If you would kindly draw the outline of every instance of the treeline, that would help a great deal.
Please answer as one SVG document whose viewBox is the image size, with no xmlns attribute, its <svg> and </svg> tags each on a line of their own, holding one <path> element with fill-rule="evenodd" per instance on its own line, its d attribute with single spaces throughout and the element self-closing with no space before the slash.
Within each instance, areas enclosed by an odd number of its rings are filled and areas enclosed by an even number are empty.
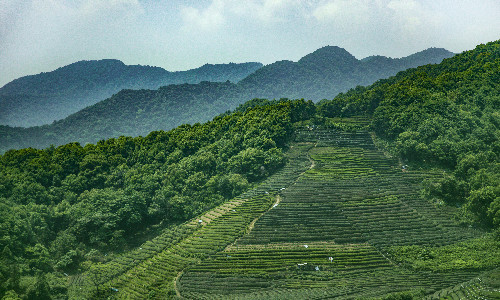
<svg viewBox="0 0 500 300">
<path fill-rule="evenodd" d="M 253 67 L 257 70 L 236 84 L 231 82 L 189 84 L 185 83 L 158 88 L 156 78 L 157 69 L 138 66 L 127 66 L 118 61 L 107 61 L 110 70 L 98 76 L 90 76 L 89 83 L 79 83 L 82 88 L 86 86 L 97 91 L 104 88 L 96 84 L 108 82 L 114 88 L 125 85 L 113 85 L 119 75 L 129 78 L 127 74 L 135 75 L 127 87 L 142 90 L 123 90 L 109 98 L 49 125 L 27 128 L 0 126 L 0 153 L 13 149 L 32 147 L 42 148 L 76 141 L 85 144 L 112 137 L 145 135 L 154 130 L 169 130 L 185 123 L 205 122 L 253 98 L 278 99 L 284 98 L 295 99 L 303 98 L 312 100 L 329 99 L 358 85 L 370 84 L 381 78 L 387 77 L 407 68 L 429 63 L 437 63 L 454 54 L 443 49 L 429 49 L 401 59 L 381 57 L 359 60 L 340 47 L 323 47 L 296 62 L 282 61 L 271 64 L 258 69 L 256 64 L 228 64 L 226 70 L 220 66 L 206 65 L 190 72 L 191 76 L 179 77 L 191 83 L 196 78 L 221 79 L 225 75 L 231 78 L 229 71 L 242 75 Z M 50 116 L 59 109 L 40 95 L 24 99 L 12 99 L 16 107 L 24 107 L 18 112 L 22 119 L 29 120 L 32 113 Z M 33 92 L 30 84 L 20 85 L 15 81 L 8 86 L 11 93 L 18 89 Z M 44 87 L 50 87 L 50 91 L 57 92 L 58 82 L 52 73 Z M 13 116 L 12 110 L 7 109 L 0 98 L 0 122 L 3 116 Z M 43 106 L 34 110 L 24 109 L 36 102 Z M 71 92 L 69 84 L 61 85 L 61 91 Z M 120 73 L 110 72 L 115 69 L 125 69 Z M 72 107 L 69 102 L 65 102 L 63 107 Z M 137 74 L 131 71 L 132 67 L 136 67 Z M 84 103 L 71 97 L 71 101 Z M 89 65 L 105 63 L 89 62 Z M 50 79 L 54 79 L 55 83 L 49 84 Z M 38 86 L 36 80 L 32 86 Z"/>
<path fill-rule="evenodd" d="M 441 166 L 447 172 L 442 180 L 427 183 L 426 195 L 439 203 L 444 202 L 462 207 L 462 220 L 466 222 L 474 222 L 498 228 L 500 224 L 500 51 L 500 43 L 496 41 L 483 45 L 479 45 L 476 49 L 462 53 L 437 65 L 429 65 L 402 72 L 396 76 L 386 80 L 382 80 L 369 87 L 359 87 L 330 101 L 324 101 L 317 106 L 321 117 L 349 116 L 362 114 L 372 116 L 372 127 L 379 137 L 387 141 L 395 154 L 407 161 L 411 165 Z"/>
<path fill-rule="evenodd" d="M 184 120 L 190 124 L 209 121 L 211 117 L 228 110 L 232 103 L 229 98 L 226 102 L 217 101 L 224 96 L 230 95 L 236 84 L 229 82 L 219 83 L 203 82 L 199 84 L 172 85 L 153 90 L 123 90 L 105 101 L 96 104 L 53 124 L 38 127 L 22 128 L 14 128 L 7 126 L 0 126 L 0 138 L 5 144 L 0 147 L 0 151 L 7 151 L 7 144 L 11 148 L 22 148 L 26 145 L 32 145 L 37 148 L 45 148 L 52 144 L 57 145 L 65 144 L 69 141 L 77 141 L 81 144 L 94 143 L 106 137 L 133 136 L 146 135 L 153 130 L 170 129 L 180 125 L 179 120 Z"/>
<path fill-rule="evenodd" d="M 299 100 L 275 102 L 271 105 L 257 106 L 222 116 L 204 124 L 184 125 L 167 132 L 161 131 L 153 132 L 143 138 L 120 137 L 82 146 L 76 142 L 43 150 L 27 149 L 9 151 L 0 157 L 0 250 L 4 253 L 0 262 L 0 298 L 7 292 L 38 298 L 43 294 L 43 290 L 31 290 L 34 286 L 44 289 L 46 279 L 39 274 L 56 274 L 77 272 L 86 266 L 86 261 L 103 257 L 104 253 L 122 251 L 146 239 L 148 230 L 184 221 L 239 194 L 256 182 L 270 175 L 286 163 L 283 151 L 293 133 L 293 123 L 314 116 L 315 109 L 314 103 Z M 20 276 L 36 279 L 20 282 Z M 64 286 L 59 286 L 59 293 L 65 294 Z"/>
</svg>

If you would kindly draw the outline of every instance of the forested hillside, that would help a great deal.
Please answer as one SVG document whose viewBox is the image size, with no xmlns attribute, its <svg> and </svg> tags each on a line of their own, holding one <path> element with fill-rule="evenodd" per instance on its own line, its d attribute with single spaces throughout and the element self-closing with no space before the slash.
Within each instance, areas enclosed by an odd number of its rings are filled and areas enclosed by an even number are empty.
<svg viewBox="0 0 500 300">
<path fill-rule="evenodd" d="M 393 153 L 416 165 L 439 166 L 448 171 L 442 179 L 429 182 L 426 190 L 427 196 L 436 199 L 436 202 L 462 206 L 463 210 L 463 220 L 467 222 L 473 220 L 488 226 L 498 227 L 500 223 L 500 49 L 500 42 L 493 42 L 486 45 L 480 45 L 475 50 L 462 53 L 451 59 L 444 60 L 441 64 L 424 66 L 403 72 L 387 80 L 382 80 L 367 88 L 358 88 L 329 101 L 324 101 L 318 105 L 319 114 L 323 117 L 343 117 L 362 114 L 372 116 L 372 126 L 378 137 L 387 142 Z"/>
<path fill-rule="evenodd" d="M 359 87 L 314 105 L 312 101 L 255 99 L 204 124 L 183 125 L 169 131 L 153 131 L 145 137 L 121 137 L 83 146 L 73 143 L 41 150 L 32 149 L 12 150 L 0 156 L 0 297 L 33 299 L 68 298 L 127 299 L 203 298 L 276 299 L 331 298 L 363 299 L 498 299 L 500 284 L 500 41 L 495 41 L 445 60 L 439 64 L 411 69 L 367 87 Z M 182 86 L 194 95 L 202 93 L 195 88 L 203 85 L 223 91 L 235 85 L 228 83 Z M 147 97 L 174 87 L 166 87 L 156 91 L 139 91 Z"/>
<path fill-rule="evenodd" d="M 228 103 L 219 101 L 223 97 L 231 94 L 236 84 L 230 82 L 218 83 L 203 82 L 199 84 L 170 85 L 156 90 L 123 90 L 106 100 L 84 109 L 62 120 L 49 125 L 24 129 L 0 126 L 0 134 L 3 145 L 2 149 L 6 151 L 5 146 L 20 148 L 31 145 L 44 147 L 51 144 L 59 145 L 72 141 L 77 141 L 82 144 L 93 143 L 105 137 L 118 137 L 124 135 L 133 136 L 146 135 L 154 129 L 169 129 L 179 125 L 179 119 L 192 124 L 201 121 L 206 121 L 211 117 L 229 109 Z"/>
<path fill-rule="evenodd" d="M 203 81 L 222 82 L 228 81 L 237 82 L 261 67 L 261 63 L 247 63 L 237 64 L 233 63 L 212 65 L 208 64 L 198 68 L 186 71 L 170 72 L 158 67 L 135 65 L 126 65 L 118 60 L 107 59 L 95 61 L 80 61 L 47 73 L 22 77 L 11 82 L 0 88 L 0 124 L 5 125 L 26 127 L 47 124 L 64 118 L 71 114 L 105 99 L 109 97 L 123 89 L 154 89 L 171 84 L 198 83 Z"/>
<path fill-rule="evenodd" d="M 0 157 L 0 249 L 4 249 L 2 255 L 0 297 L 9 289 L 35 299 L 45 280 L 53 281 L 55 293 L 65 293 L 64 280 L 55 278 L 65 272 L 74 273 L 86 268 L 93 261 L 102 259 L 104 254 L 127 250 L 164 227 L 186 220 L 239 194 L 255 183 L 275 172 L 286 163 L 283 151 L 293 132 L 292 123 L 312 117 L 315 110 L 313 102 L 295 101 L 254 108 L 215 119 L 202 125 L 184 125 L 167 132 L 153 132 L 143 138 L 126 138 L 112 139 L 83 147 L 76 143 L 43 150 L 26 149 L 8 152 Z M 45 279 L 39 275 L 46 273 L 55 274 Z M 29 281 L 19 280 L 32 277 Z"/>
<path fill-rule="evenodd" d="M 122 91 L 110 98 L 50 125 L 25 129 L 6 126 L 0 126 L 0 151 L 30 147 L 42 148 L 77 141 L 83 144 L 96 142 L 101 139 L 113 137 L 145 135 L 152 130 L 168 130 L 184 123 L 204 122 L 253 98 L 279 99 L 284 98 L 301 98 L 317 100 L 325 98 L 331 99 L 339 93 L 361 84 L 370 84 L 378 79 L 387 77 L 407 68 L 429 63 L 439 63 L 443 58 L 450 57 L 452 53 L 443 49 L 432 48 L 401 59 L 374 57 L 359 61 L 345 50 L 337 47 L 324 47 L 304 57 L 297 62 L 285 61 L 275 63 L 261 68 L 237 84 L 228 82 L 222 83 L 211 83 L 203 82 L 196 85 L 183 84 L 164 87 L 157 90 Z M 213 67 L 205 66 L 198 70 L 211 74 Z"/>
</svg>

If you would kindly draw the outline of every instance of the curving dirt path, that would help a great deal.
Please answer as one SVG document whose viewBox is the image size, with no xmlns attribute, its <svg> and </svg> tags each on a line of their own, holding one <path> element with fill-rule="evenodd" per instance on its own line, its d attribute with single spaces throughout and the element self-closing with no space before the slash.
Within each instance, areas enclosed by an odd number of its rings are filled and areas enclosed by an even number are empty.
<svg viewBox="0 0 500 300">
<path fill-rule="evenodd" d="M 252 231 L 254 227 L 256 222 L 265 214 L 267 213 L 274 208 L 281 202 L 282 198 L 278 193 L 276 196 L 276 200 L 270 208 L 257 217 L 249 224 L 245 233 L 243 236 L 247 235 Z M 178 291 L 177 283 L 184 271 L 182 269 L 177 275 L 174 281 L 174 288 L 176 295 L 178 299 L 182 299 L 182 294 L 181 296 L 179 289 Z M 229 251 L 236 243 L 241 237 L 240 237 L 226 247 L 223 251 Z M 311 163 L 311 164 L 308 169 L 313 169 L 316 165 L 316 163 L 308 154 L 308 158 Z M 307 170 L 306 170 L 299 175 L 295 181 L 296 182 Z M 317 146 L 317 142 L 314 146 L 315 147 Z"/>
<path fill-rule="evenodd" d="M 281 197 L 282 196 L 278 195 L 276 196 L 276 200 L 274 204 L 268 210 L 264 212 L 259 216 L 252 221 L 249 225 L 245 234 L 246 235 L 250 233 L 254 227 L 256 222 L 265 214 L 278 205 L 281 201 Z"/>
<path fill-rule="evenodd" d="M 178 299 L 182 299 L 182 297 L 179 290 L 178 291 L 177 284 L 178 280 L 179 280 L 183 273 L 183 270 L 179 272 L 174 280 L 174 288 L 176 295 Z"/>
</svg>

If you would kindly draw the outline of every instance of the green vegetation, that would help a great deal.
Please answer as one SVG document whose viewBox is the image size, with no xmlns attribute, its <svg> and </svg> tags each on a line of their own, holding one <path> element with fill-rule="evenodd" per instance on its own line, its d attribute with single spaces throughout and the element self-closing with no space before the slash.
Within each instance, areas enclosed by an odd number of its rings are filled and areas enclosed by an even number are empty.
<svg viewBox="0 0 500 300">
<path fill-rule="evenodd" d="M 9 151 L 0 157 L 1 229 L 0 249 L 13 253 L 13 263 L 5 262 L 5 271 L 1 276 L 29 276 L 55 271 L 70 273 L 78 272 L 87 262 L 102 260 L 104 253 L 125 250 L 139 242 L 159 228 L 184 221 L 239 194 L 255 183 L 282 167 L 286 161 L 282 151 L 293 132 L 292 123 L 311 116 L 315 109 L 311 101 L 279 102 L 272 106 L 259 106 L 245 111 L 217 118 L 205 124 L 185 125 L 168 132 L 153 132 L 144 138 L 126 138 L 112 139 L 83 147 L 75 143 L 43 150 L 28 149 Z M 12 278 L 15 292 L 23 291 L 23 285 Z M 15 268 L 15 272 L 10 272 L 8 268 Z"/>
<path fill-rule="evenodd" d="M 357 59 L 344 49 L 332 46 L 326 46 L 306 55 L 297 62 L 287 61 L 279 61 L 261 68 L 242 80 L 238 85 L 244 90 L 246 94 L 252 97 L 269 98 L 304 98 L 316 101 L 323 99 L 330 99 L 340 93 L 360 85 L 368 85 L 382 78 L 386 78 L 406 69 L 430 63 L 439 63 L 445 58 L 455 55 L 444 49 L 431 48 L 400 59 L 394 59 L 380 56 L 367 58 L 361 60 Z"/>
<path fill-rule="evenodd" d="M 462 221 L 467 222 L 480 223 L 485 226 L 500 227 L 500 115 L 498 109 L 500 105 L 500 45 L 498 41 L 479 46 L 475 49 L 445 60 L 440 65 L 429 65 L 405 71 L 387 80 L 382 80 L 367 88 L 357 88 L 332 100 L 321 102 L 317 109 L 323 118 L 363 114 L 372 116 L 372 126 L 378 137 L 384 140 L 389 150 L 395 155 L 400 157 L 414 168 L 421 166 L 439 166 L 448 172 L 438 180 L 428 180 L 425 191 L 426 196 L 437 203 L 444 202 L 462 207 Z"/>
<path fill-rule="evenodd" d="M 466 282 L 464 282 L 452 287 L 446 288 L 426 297 L 425 299 L 443 299 L 447 300 L 458 299 L 500 299 L 500 295 L 498 277 L 500 273 L 498 269 L 491 272 L 487 272 L 483 275 Z M 497 281 L 495 282 L 493 277 L 497 277 Z"/>
<path fill-rule="evenodd" d="M 95 143 L 105 137 L 134 136 L 144 136 L 153 130 L 170 129 L 180 125 L 179 120 L 182 119 L 193 124 L 199 121 L 208 121 L 209 117 L 229 108 L 226 103 L 216 103 L 216 99 L 220 98 L 234 88 L 234 84 L 229 82 L 221 83 L 214 83 L 205 82 L 198 84 L 172 85 L 155 90 L 123 90 L 106 100 L 84 109 L 79 112 L 53 124 L 24 129 L 5 126 L 0 126 L 0 135 L 4 143 L 2 150 L 32 145 L 47 147 L 52 144 L 57 145 L 64 144 L 70 141 L 77 141 L 84 145 L 88 143 Z M 164 111 L 168 107 L 168 114 Z"/>
<path fill-rule="evenodd" d="M 233 199 L 181 225 L 170 228 L 154 239 L 145 243 L 133 251 L 124 253 L 103 266 L 107 270 L 101 284 L 106 287 L 100 290 L 112 291 L 118 288 L 112 295 L 118 293 L 119 297 L 126 297 L 132 294 L 140 299 L 141 295 L 150 294 L 160 297 L 167 295 L 171 296 L 176 294 L 174 281 L 181 271 L 189 265 L 211 256 L 223 249 L 249 230 L 251 222 L 269 208 L 276 200 L 275 194 L 284 186 L 289 186 L 309 165 L 305 150 L 311 146 L 295 146 L 287 152 L 288 164 L 275 174 L 264 181 L 254 188 L 247 191 Z M 73 279 L 69 294 L 74 298 L 84 297 L 81 295 L 96 294 L 97 290 L 93 284 L 89 284 L 89 272 Z"/>
<path fill-rule="evenodd" d="M 417 269 L 398 263 L 390 254 L 391 247 L 445 247 L 457 249 L 455 255 L 468 255 L 460 246 L 473 237 L 481 236 L 482 232 L 467 228 L 462 228 L 450 220 L 452 212 L 438 210 L 419 195 L 422 179 L 438 176 L 434 170 L 402 172 L 397 160 L 388 158 L 374 147 L 368 132 L 346 133 L 328 129 L 316 128 L 311 130 L 304 128 L 296 133 L 296 143 L 308 143 L 309 147 L 303 149 L 313 161 L 312 168 L 302 173 L 293 184 L 280 191 L 281 201 L 256 221 L 252 230 L 219 253 L 187 267 L 181 274 L 176 285 L 181 296 L 191 299 L 286 299 L 346 297 L 356 299 L 420 299 L 424 296 L 468 280 L 486 270 L 496 267 L 498 263 L 485 257 L 475 269 L 438 270 Z M 326 169 L 334 171 L 338 168 L 361 174 L 357 176 L 333 177 L 321 170 Z M 498 248 L 500 242 L 492 240 L 489 244 L 481 248 L 483 252 L 489 247 Z M 362 172 L 363 168 L 370 167 L 375 173 L 366 174 Z M 495 256 L 494 251 L 489 257 Z"/>
<path fill-rule="evenodd" d="M 392 247 L 389 251 L 393 260 L 418 270 L 430 270 L 436 272 L 443 271 L 448 272 L 452 272 L 460 270 L 474 270 L 489 269 L 500 266 L 500 243 L 490 236 L 487 236 L 476 239 L 468 240 L 456 244 L 437 247 L 428 247 L 415 245 L 409 246 Z"/>
<path fill-rule="evenodd" d="M 109 81 L 115 95 L 92 106 L 87 107 L 64 119 L 45 126 L 25 128 L 0 126 L 0 153 L 10 150 L 29 147 L 42 148 L 74 142 L 78 142 L 83 145 L 96 142 L 102 139 L 123 136 L 143 136 L 154 130 L 169 130 L 185 123 L 205 122 L 218 115 L 234 109 L 239 105 L 252 98 L 280 99 L 285 97 L 317 100 L 333 97 L 339 93 L 361 84 L 370 84 L 378 79 L 387 77 L 407 68 L 429 63 L 437 63 L 453 54 L 443 49 L 430 49 L 403 59 L 387 59 L 382 63 L 376 60 L 359 61 L 343 49 L 335 47 L 324 47 L 306 56 L 297 62 L 280 62 L 263 67 L 237 83 L 226 82 L 227 78 L 234 78 L 230 72 L 215 67 L 205 66 L 193 71 L 196 76 L 186 76 L 184 81 L 159 80 L 163 86 L 168 82 L 179 84 L 162 87 L 157 90 L 144 90 L 158 88 L 156 69 L 152 69 L 146 79 L 133 77 L 128 85 L 112 84 L 115 77 L 126 76 L 130 73 L 135 76 L 135 72 L 123 70 L 126 66 L 116 61 L 101 62 L 103 69 L 88 77 L 90 90 L 100 90 L 99 84 Z M 43 86 L 57 87 L 61 85 L 61 93 L 67 93 L 77 101 L 73 85 L 68 83 L 58 84 L 62 77 L 77 80 L 85 68 L 84 63 L 73 66 L 80 68 L 75 71 L 68 67 L 62 69 L 58 72 L 45 74 L 45 80 L 55 79 L 53 83 Z M 17 115 L 9 108 L 2 109 L 2 103 L 9 103 L 23 106 L 21 113 L 24 120 L 32 118 L 28 113 L 27 104 L 39 102 L 37 97 L 46 95 L 35 95 L 25 101 L 17 99 L 13 102 L 0 100 L 0 111 L 10 116 Z M 37 106 L 34 110 L 37 114 L 42 113 L 50 122 L 60 118 L 52 118 L 52 111 L 59 111 L 46 98 L 39 98 L 47 108 Z M 25 80 L 15 81 L 0 90 L 6 89 L 11 93 L 28 89 L 23 95 L 33 92 L 25 86 L 32 86 Z M 244 71 L 256 70 L 257 66 L 251 64 L 237 65 L 230 65 L 226 68 L 233 71 L 244 68 L 238 75 L 249 74 Z M 43 79 L 36 76 L 32 78 L 34 89 L 40 84 L 36 81 Z M 222 83 L 199 82 L 204 79 L 209 80 L 222 79 Z M 118 92 L 117 86 L 142 90 L 123 90 Z M 62 103 L 66 107 L 72 107 L 67 100 Z M 101 96 L 94 96 L 94 100 L 105 99 Z M 99 62 L 87 62 L 92 65 Z M 116 68 L 124 72 L 114 71 Z M 227 77 L 218 74 L 227 74 Z"/>
<path fill-rule="evenodd" d="M 143 138 L 120 137 L 82 146 L 76 143 L 39 150 L 30 148 L 9 151 L 0 157 L 0 296 L 6 299 L 93 299 L 160 299 L 182 297 L 190 299 L 312 299 L 335 298 L 366 299 L 497 299 L 500 285 L 499 172 L 499 105 L 500 42 L 493 42 L 435 65 L 409 70 L 365 88 L 360 87 L 314 106 L 312 101 L 255 99 L 204 124 L 183 125 L 167 132 L 155 131 Z M 220 88 L 231 83 L 213 85 Z"/>
</svg>

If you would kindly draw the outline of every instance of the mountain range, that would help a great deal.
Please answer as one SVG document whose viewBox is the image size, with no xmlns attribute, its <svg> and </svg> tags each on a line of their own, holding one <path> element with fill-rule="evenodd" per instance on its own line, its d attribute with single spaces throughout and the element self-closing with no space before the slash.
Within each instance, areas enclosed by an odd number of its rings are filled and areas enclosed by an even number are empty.
<svg viewBox="0 0 500 300">
<path fill-rule="evenodd" d="M 145 136 L 112 138 L 85 145 L 71 143 L 41 150 L 30 148 L 8 151 L 0 156 L 0 299 L 410 299 L 500 299 L 500 41 L 494 41 L 437 63 L 409 69 L 365 87 L 357 87 L 326 101 L 251 99 L 231 112 L 222 113 L 206 123 L 185 124 L 166 131 L 152 131 Z M 183 106 L 182 94 L 196 103 L 206 89 L 206 108 L 217 106 L 222 96 L 238 90 L 239 83 L 205 83 L 173 85 L 153 90 L 124 90 L 100 104 L 109 115 L 113 105 L 118 112 L 129 103 L 142 103 L 135 116 L 140 120 L 145 113 L 159 120 L 145 104 L 159 102 L 154 99 L 175 98 L 169 105 L 188 116 L 193 103 Z M 134 115 L 122 115 L 131 120 Z"/>
<path fill-rule="evenodd" d="M 295 62 L 289 61 L 281 61 L 262 67 L 255 63 L 243 66 L 251 66 L 258 69 L 237 83 L 233 83 L 229 81 L 217 83 L 203 82 L 196 84 L 186 83 L 161 87 L 156 90 L 122 90 L 111 97 L 51 124 L 37 127 L 23 128 L 0 126 L 0 153 L 9 149 L 30 147 L 45 148 L 52 144 L 59 145 L 75 141 L 83 144 L 96 142 L 101 139 L 113 137 L 145 135 L 154 130 L 167 130 L 185 123 L 203 122 L 234 108 L 248 100 L 255 98 L 302 98 L 315 100 L 330 99 L 359 85 L 366 85 L 395 74 L 408 68 L 430 63 L 438 63 L 454 54 L 444 49 L 431 48 L 404 58 L 398 59 L 376 56 L 358 60 L 343 48 L 328 46 L 319 49 Z M 3 87 L 4 93 L 29 92 L 28 88 L 15 88 L 19 83 L 15 81 Z M 46 81 L 52 87 L 46 92 L 38 91 L 39 94 L 57 93 L 56 83 Z M 217 73 L 213 66 L 213 76 L 220 79 L 228 76 L 228 72 Z M 147 85 L 152 87 L 154 79 L 143 76 Z M 101 63 L 124 66 L 116 61 L 101 61 Z M 62 94 L 69 93 L 73 85 L 67 84 Z M 46 78 L 56 77 L 56 73 L 37 75 Z M 161 69 L 148 67 L 148 71 L 162 73 Z M 92 87 L 100 80 L 97 74 Z M 23 79 L 36 81 L 36 76 Z M 90 62 L 89 65 L 100 65 L 100 62 Z M 132 65 L 130 68 L 144 69 Z M 121 76 L 127 79 L 132 76 Z"/>
<path fill-rule="evenodd" d="M 48 124 L 61 119 L 86 107 L 108 98 L 123 89 L 154 89 L 171 84 L 198 83 L 202 81 L 223 82 L 228 81 L 237 82 L 261 67 L 261 63 L 251 62 L 238 64 L 234 63 L 224 64 L 206 64 L 193 70 L 171 72 L 159 67 L 136 65 L 126 65 L 121 61 L 113 59 L 102 59 L 104 60 L 81 61 L 59 68 L 55 71 L 22 77 L 4 85 L 0 90 L 0 124 L 5 125 L 27 127 Z"/>
<path fill-rule="evenodd" d="M 302 98 L 317 101 L 324 99 L 331 99 L 341 92 L 345 92 L 359 85 L 366 86 L 382 78 L 386 78 L 406 69 L 428 64 L 440 63 L 443 59 L 451 57 L 453 53 L 441 48 L 432 48 L 398 59 L 381 56 L 372 56 L 359 60 L 342 48 L 334 46 L 326 46 L 306 55 L 297 62 L 285 60 L 271 64 L 257 70 L 244 79 L 238 84 L 246 93 L 254 98 L 265 98 L 269 99 L 278 98 L 298 99 Z"/>
</svg>

